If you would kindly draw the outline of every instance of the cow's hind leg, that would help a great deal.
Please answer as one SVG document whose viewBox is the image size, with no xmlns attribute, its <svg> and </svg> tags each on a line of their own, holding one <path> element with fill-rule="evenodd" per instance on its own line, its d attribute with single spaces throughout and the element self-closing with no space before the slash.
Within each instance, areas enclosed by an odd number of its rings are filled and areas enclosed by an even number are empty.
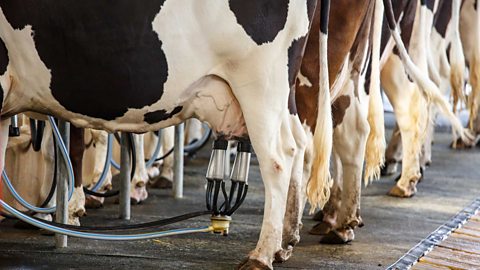
<svg viewBox="0 0 480 270">
<path fill-rule="evenodd" d="M 292 168 L 298 150 L 293 136 L 288 118 L 291 117 L 286 110 L 280 113 L 281 117 L 281 123 L 271 120 L 274 119 L 273 115 L 256 116 L 254 120 L 247 116 L 251 113 L 244 110 L 245 116 L 250 138 L 259 162 L 262 176 L 265 188 L 265 195 L 264 216 L 259 240 L 256 249 L 252 251 L 247 259 L 238 269 L 267 269 L 272 268 L 272 264 L 275 254 L 282 249 L 282 236 L 288 189 L 291 176 Z M 252 115 L 257 113 L 252 111 Z"/>
<path fill-rule="evenodd" d="M 402 152 L 401 135 L 400 130 L 397 123 L 392 132 L 391 138 L 385 153 L 386 160 L 381 172 L 382 176 L 387 176 L 392 175 L 396 173 L 398 169 L 398 165 L 401 161 L 402 157 Z"/>
<path fill-rule="evenodd" d="M 343 182 L 341 196 L 341 204 L 334 229 L 322 239 L 321 243 L 333 243 L 335 244 L 346 243 L 354 240 L 354 229 L 362 224 L 362 220 L 357 213 L 360 207 L 360 200 L 362 176 L 366 145 L 370 127 L 367 119 L 368 111 L 368 99 L 363 91 L 358 93 L 358 97 L 355 96 L 353 86 L 351 84 L 348 97 L 351 99 L 350 107 L 345 109 L 343 121 L 336 126 L 334 130 L 334 150 L 341 162 Z M 335 109 L 333 115 L 336 116 Z"/>
<path fill-rule="evenodd" d="M 288 193 L 286 210 L 285 214 L 282 241 L 282 250 L 278 251 L 275 256 L 275 262 L 283 262 L 289 259 L 292 253 L 294 247 L 300 240 L 300 230 L 302 225 L 301 221 L 304 208 L 306 201 L 306 186 L 308 178 L 304 176 L 305 171 L 304 160 L 307 142 L 304 130 L 296 116 L 291 116 L 291 125 L 296 144 L 298 150 L 295 154 Z M 307 175 L 311 175 L 308 172 Z"/>
<path fill-rule="evenodd" d="M 385 65 L 382 71 L 382 83 L 386 93 L 394 108 L 397 121 L 401 134 L 403 148 L 402 171 L 401 176 L 396 185 L 390 190 L 389 195 L 397 197 L 410 197 L 414 195 L 416 191 L 416 184 L 421 177 L 420 166 L 420 156 L 421 148 L 424 137 L 428 115 L 428 110 L 425 100 L 417 89 L 415 84 L 411 83 L 405 73 L 399 58 L 396 56 L 391 56 Z"/>
<path fill-rule="evenodd" d="M 336 152 L 335 145 L 337 142 L 334 141 L 334 145 L 332 153 L 333 174 L 333 178 L 334 182 L 330 190 L 330 197 L 328 201 L 322 210 L 320 215 L 318 212 L 314 219 L 314 220 L 321 221 L 313 227 L 309 232 L 310 234 L 317 235 L 325 235 L 329 233 L 333 229 L 337 227 L 337 218 L 341 205 L 342 185 L 343 170 L 340 158 Z"/>
<path fill-rule="evenodd" d="M 243 263 L 239 265 L 239 269 L 270 269 L 276 253 L 282 249 L 282 234 L 289 184 L 292 173 L 292 166 L 299 150 L 292 131 L 291 122 L 292 116 L 287 109 L 287 98 L 282 100 L 282 96 L 287 97 L 289 90 L 288 85 L 269 86 L 270 92 L 259 95 L 259 89 L 268 89 L 263 85 L 249 89 L 244 87 L 235 88 L 237 84 L 232 82 L 232 89 L 240 104 L 248 131 L 250 139 L 258 160 L 265 190 L 264 216 L 259 240 L 256 247 Z M 266 105 L 269 104 L 267 110 L 258 110 Z M 236 95 L 235 89 L 240 92 Z"/>
</svg>

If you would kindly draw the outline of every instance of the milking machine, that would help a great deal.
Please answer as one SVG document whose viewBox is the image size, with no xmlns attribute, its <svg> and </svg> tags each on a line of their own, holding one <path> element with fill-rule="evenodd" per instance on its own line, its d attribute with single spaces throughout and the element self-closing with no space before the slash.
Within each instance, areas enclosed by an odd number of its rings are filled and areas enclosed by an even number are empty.
<svg viewBox="0 0 480 270">
<path fill-rule="evenodd" d="M 102 240 L 141 240 L 183 234 L 212 232 L 218 234 L 228 235 L 231 217 L 244 201 L 248 190 L 248 176 L 251 153 L 251 144 L 247 141 L 238 142 L 237 153 L 230 176 L 230 189 L 228 193 L 225 178 L 225 166 L 228 142 L 220 138 L 214 142 L 213 149 L 207 171 L 206 203 L 207 211 L 194 212 L 179 216 L 140 224 L 103 227 L 97 227 L 77 226 L 41 220 L 23 213 L 17 210 L 0 200 L 0 207 L 26 223 L 59 234 L 75 237 Z M 157 231 L 160 227 L 203 215 L 211 215 L 211 222 L 209 226 L 161 231 Z M 66 162 L 66 172 L 70 181 L 69 187 L 70 195 L 73 190 L 73 172 L 68 156 L 68 152 L 59 132 L 52 118 L 49 118 L 61 155 Z M 122 135 L 122 165 L 124 177 L 129 158 L 127 136 Z M 182 126 L 177 128 L 176 144 L 183 144 Z M 183 147 L 177 147 L 177 152 L 183 157 Z M 223 202 L 220 200 L 223 195 Z M 105 233 L 97 233 L 101 231 Z"/>
<path fill-rule="evenodd" d="M 225 165 L 228 145 L 228 141 L 222 139 L 218 139 L 214 143 L 213 149 L 207 171 L 206 177 L 207 181 L 206 200 L 207 209 L 212 212 L 212 223 L 216 222 L 221 223 L 224 230 L 215 232 L 228 235 L 228 225 L 231 220 L 231 216 L 241 205 L 245 199 L 248 191 L 248 175 L 251 156 L 251 146 L 249 142 L 239 142 L 237 148 L 237 154 L 234 162 L 233 169 L 230 175 L 230 193 L 226 192 L 226 184 L 224 180 L 225 174 Z M 224 196 L 224 201 L 220 206 L 219 203 L 220 190 Z"/>
<path fill-rule="evenodd" d="M 18 115 L 15 115 L 11 117 L 11 123 L 9 127 L 9 137 L 16 137 L 20 136 L 20 130 L 18 122 Z"/>
</svg>

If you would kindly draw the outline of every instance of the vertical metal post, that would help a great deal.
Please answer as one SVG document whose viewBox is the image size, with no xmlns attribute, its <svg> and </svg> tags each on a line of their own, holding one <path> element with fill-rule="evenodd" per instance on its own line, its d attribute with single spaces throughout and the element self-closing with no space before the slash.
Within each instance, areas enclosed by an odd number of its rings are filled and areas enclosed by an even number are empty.
<svg viewBox="0 0 480 270">
<path fill-rule="evenodd" d="M 183 185 L 184 153 L 184 123 L 175 126 L 174 147 L 174 169 L 173 190 L 173 194 L 174 198 L 178 199 L 183 197 Z"/>
<path fill-rule="evenodd" d="M 120 167 L 121 165 L 120 172 L 120 191 L 119 198 L 120 214 L 120 218 L 126 220 L 130 220 L 131 201 L 130 200 L 130 189 L 131 181 L 130 176 L 131 166 L 131 162 L 129 138 L 129 133 L 121 133 L 121 156 Z"/>
<path fill-rule="evenodd" d="M 66 224 L 68 221 L 68 183 L 67 185 L 68 177 L 67 168 L 65 163 L 60 154 L 57 154 L 57 176 L 56 199 L 56 222 Z M 69 151 L 70 139 L 70 127 L 69 123 L 61 120 L 59 120 L 59 130 L 62 138 L 68 151 Z M 56 234 L 55 236 L 56 248 L 63 248 L 67 247 L 67 235 Z M 57 148 L 57 153 L 60 153 L 61 149 Z"/>
</svg>

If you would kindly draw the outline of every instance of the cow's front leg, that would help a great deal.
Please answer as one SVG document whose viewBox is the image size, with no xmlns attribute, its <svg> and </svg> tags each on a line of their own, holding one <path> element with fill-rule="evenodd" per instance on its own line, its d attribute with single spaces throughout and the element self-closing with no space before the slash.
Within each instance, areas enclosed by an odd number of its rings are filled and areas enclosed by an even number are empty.
<svg viewBox="0 0 480 270">
<path fill-rule="evenodd" d="M 430 166 L 432 161 L 432 146 L 434 138 L 434 122 L 432 118 L 427 124 L 427 127 L 425 140 L 423 144 L 420 159 L 420 165 L 422 169 L 423 173 L 425 171 L 426 167 Z M 435 112 L 433 108 L 432 109 L 431 107 L 430 112 L 431 117 L 435 117 Z"/>
<path fill-rule="evenodd" d="M 130 195 L 131 200 L 132 204 L 137 204 L 147 199 L 148 193 L 146 189 L 146 185 L 148 181 L 148 174 L 146 168 L 145 158 L 144 151 L 144 134 L 134 134 L 133 137 L 133 143 L 135 146 L 135 151 L 136 163 L 134 176 L 132 180 Z"/>
<path fill-rule="evenodd" d="M 275 262 L 283 262 L 289 259 L 292 254 L 293 248 L 300 240 L 301 219 L 306 201 L 306 186 L 310 173 L 305 171 L 311 169 L 311 158 L 307 157 L 306 164 L 303 162 L 306 155 L 307 138 L 299 120 L 297 116 L 290 116 L 291 120 L 292 132 L 295 138 L 296 146 L 298 150 L 294 158 L 288 193 L 286 210 L 285 214 L 282 241 L 282 250 L 278 251 L 275 256 Z M 306 178 L 303 174 L 306 173 Z"/>
<path fill-rule="evenodd" d="M 256 249 L 251 252 L 248 257 L 239 267 L 239 269 L 268 269 L 272 268 L 272 264 L 275 254 L 282 249 L 282 238 L 283 224 L 287 199 L 287 195 L 294 159 L 298 151 L 294 138 L 291 132 L 288 111 L 284 111 L 280 112 L 281 122 L 272 120 L 279 116 L 269 115 L 258 115 L 259 111 L 251 110 L 248 111 L 243 108 L 247 125 L 251 141 L 258 159 L 265 188 L 265 195 L 264 216 L 259 240 Z"/>
<path fill-rule="evenodd" d="M 83 169 L 84 183 L 90 190 L 99 181 L 104 170 L 107 169 L 106 175 L 103 183 L 101 187 L 96 192 L 106 192 L 112 189 L 112 175 L 109 164 L 107 168 L 105 168 L 106 158 L 107 160 L 108 144 L 109 136 L 107 132 L 103 131 L 95 130 L 91 129 L 87 131 L 91 133 L 92 139 L 91 143 L 89 143 L 93 149 L 93 173 L 92 170 L 92 164 L 88 165 L 84 163 Z M 105 198 L 101 197 L 91 196 L 87 196 L 85 204 L 87 208 L 96 209 L 102 207 L 104 202 Z"/>
<path fill-rule="evenodd" d="M 78 219 L 86 214 L 85 205 L 85 196 L 82 183 L 83 179 L 82 168 L 83 170 L 83 157 L 85 149 L 84 136 L 84 129 L 71 126 L 70 131 L 70 139 L 71 143 L 70 150 L 70 157 L 72 164 L 75 179 L 74 188 L 75 186 L 74 192 L 71 199 L 68 204 L 68 209 L 69 213 L 68 220 L 69 224 L 80 225 L 80 220 Z"/>
<path fill-rule="evenodd" d="M 402 158 L 402 150 L 401 135 L 400 130 L 397 123 L 393 130 L 392 135 L 385 153 L 386 160 L 384 165 L 381 171 L 382 176 L 388 176 L 392 175 L 396 173 L 398 169 L 398 165 Z"/>
<path fill-rule="evenodd" d="M 173 169 L 174 163 L 174 156 L 175 155 L 171 154 L 163 159 L 163 163 L 160 167 L 159 174 L 154 177 L 151 177 L 150 183 L 150 187 L 155 188 L 164 189 L 168 189 L 172 188 L 173 184 L 173 179 L 174 173 Z M 174 127 L 169 127 L 162 130 L 162 152 L 161 156 L 165 155 L 174 148 Z"/>
</svg>

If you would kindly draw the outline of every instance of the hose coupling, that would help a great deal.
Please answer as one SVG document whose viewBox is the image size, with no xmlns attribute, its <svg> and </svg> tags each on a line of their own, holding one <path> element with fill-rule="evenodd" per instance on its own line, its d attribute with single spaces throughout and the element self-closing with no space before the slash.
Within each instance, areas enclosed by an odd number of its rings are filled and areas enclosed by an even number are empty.
<svg viewBox="0 0 480 270">
<path fill-rule="evenodd" d="M 230 216 L 212 216 L 211 219 L 211 225 L 213 233 L 218 234 L 220 234 L 224 236 L 227 236 L 229 232 L 230 223 L 232 219 L 231 218 Z"/>
</svg>

